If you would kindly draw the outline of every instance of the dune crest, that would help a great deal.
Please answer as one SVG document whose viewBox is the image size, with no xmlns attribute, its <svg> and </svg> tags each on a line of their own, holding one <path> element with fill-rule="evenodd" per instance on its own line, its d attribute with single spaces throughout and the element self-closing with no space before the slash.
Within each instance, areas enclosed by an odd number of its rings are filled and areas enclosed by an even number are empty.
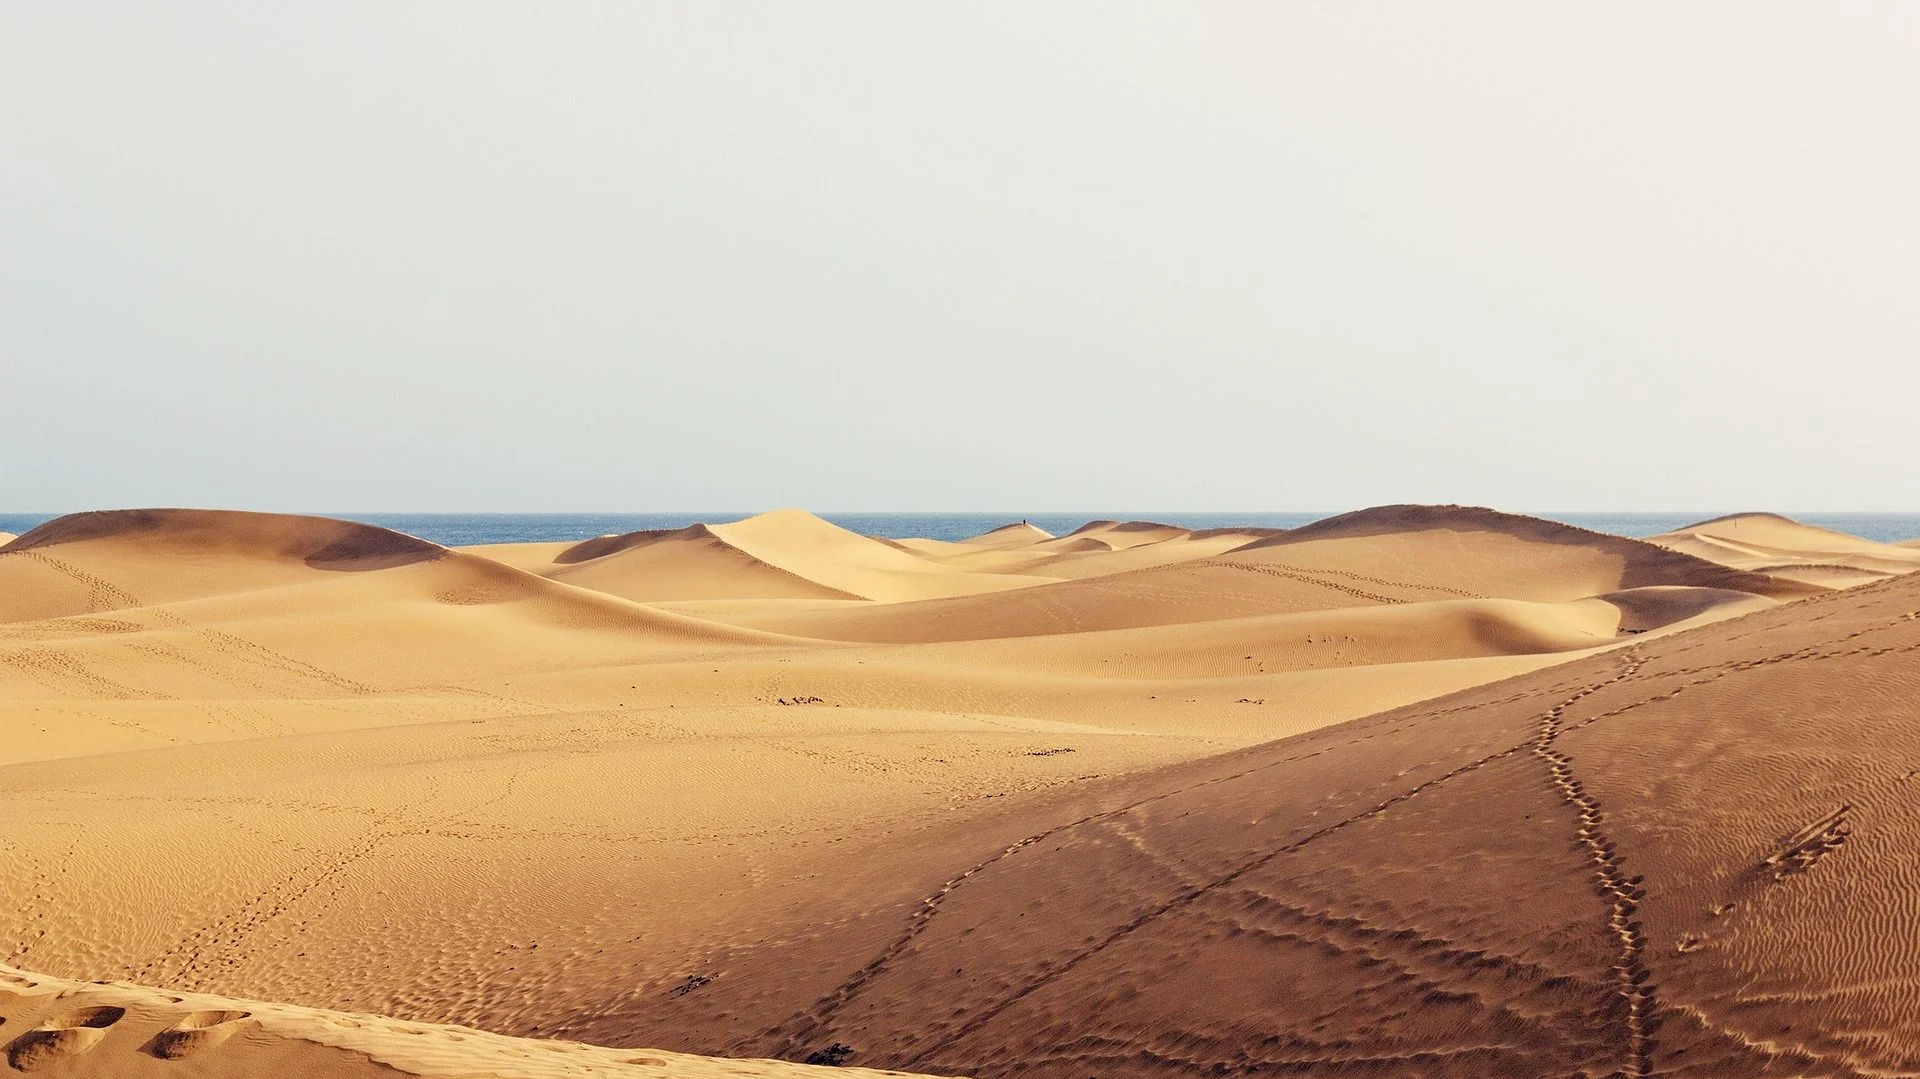
<svg viewBox="0 0 1920 1079">
<path fill-rule="evenodd" d="M 991 548 L 1007 546 L 1022 546 L 1054 538 L 1052 534 L 1023 520 L 1006 524 L 969 538 L 957 542 L 970 547 Z"/>
<path fill-rule="evenodd" d="M 852 533 L 802 510 L 780 510 L 725 524 L 696 524 L 683 529 L 604 536 L 574 544 L 524 544 L 474 548 L 474 553 L 556 580 L 644 602 L 749 599 L 847 599 L 889 602 L 1012 589 L 1047 580 L 985 572 L 937 558 L 938 546 L 921 550 Z"/>
<path fill-rule="evenodd" d="M 446 547 L 377 526 L 321 517 L 222 510 L 174 509 L 139 509 L 84 512 L 62 516 L 35 528 L 8 544 L 12 552 L 98 541 L 123 540 L 182 556 L 218 556 L 297 560 L 311 567 L 342 569 L 379 568 L 446 554 Z"/>
<path fill-rule="evenodd" d="M 1225 556 L 1229 561 L 1341 571 L 1344 562 L 1405 565 L 1415 583 L 1460 592 L 1547 599 L 1650 586 L 1677 585 L 1742 591 L 1779 598 L 1797 598 L 1817 593 L 1818 587 L 1742 571 L 1650 543 L 1541 519 L 1470 506 L 1395 505 L 1342 514 L 1245 545 Z M 1509 560 L 1523 560 L 1530 568 L 1518 576 L 1504 568 Z"/>
</svg>

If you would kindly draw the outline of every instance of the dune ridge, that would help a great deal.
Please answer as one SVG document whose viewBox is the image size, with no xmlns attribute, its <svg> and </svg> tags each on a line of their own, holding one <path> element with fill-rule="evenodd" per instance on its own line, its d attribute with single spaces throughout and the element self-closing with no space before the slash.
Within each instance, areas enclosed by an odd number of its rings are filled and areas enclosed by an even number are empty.
<svg viewBox="0 0 1920 1079">
<path fill-rule="evenodd" d="M 1394 505 L 1345 513 L 1248 544 L 1232 553 L 1252 561 L 1257 555 L 1277 556 L 1334 541 L 1382 540 L 1442 533 L 1459 537 L 1490 536 L 1536 546 L 1558 545 L 1618 560 L 1619 588 L 1675 584 L 1738 590 L 1787 599 L 1814 594 L 1818 588 L 1744 571 L 1646 541 L 1614 536 L 1562 523 L 1473 506 Z M 1407 558 L 1410 565 L 1422 566 L 1422 558 Z"/>
<path fill-rule="evenodd" d="M 755 598 L 869 600 L 892 601 L 1016 588 L 1036 581 L 1015 576 L 969 572 L 966 567 L 944 565 L 900 544 L 859 536 L 801 510 L 778 510 L 730 523 L 600 537 L 575 544 L 532 544 L 474 549 L 474 553 L 523 568 L 538 575 L 645 602 Z M 1029 529 L 1012 537 L 1020 540 L 1039 530 Z"/>
</svg>

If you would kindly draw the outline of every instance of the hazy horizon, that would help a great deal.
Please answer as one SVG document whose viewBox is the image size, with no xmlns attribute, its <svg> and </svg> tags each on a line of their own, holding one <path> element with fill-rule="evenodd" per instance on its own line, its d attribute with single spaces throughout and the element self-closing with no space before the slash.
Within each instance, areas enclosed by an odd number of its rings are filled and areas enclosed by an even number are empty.
<svg viewBox="0 0 1920 1079">
<path fill-rule="evenodd" d="M 1055 510 L 1025 509 L 938 511 L 805 511 L 859 534 L 893 539 L 922 538 L 953 541 L 980 535 L 1016 521 L 1024 521 L 1056 536 L 1074 533 L 1104 521 L 1146 521 L 1192 529 L 1240 527 L 1292 529 L 1349 513 L 1353 509 L 1197 511 L 1161 508 Z M 364 522 L 451 546 L 581 540 L 597 536 L 730 523 L 768 512 L 763 510 L 485 512 L 323 511 L 318 516 Z M 1641 538 L 1677 531 L 1730 515 L 1724 510 L 1657 511 L 1506 510 L 1559 522 L 1584 530 Z M 1903 542 L 1920 537 L 1920 513 L 1795 511 L 1786 515 L 1802 523 L 1879 542 Z M 62 515 L 0 511 L 0 533 L 24 534 Z"/>
<path fill-rule="evenodd" d="M 1359 507 L 1398 502 L 1625 507 L 1644 514 L 1720 507 L 1806 513 L 1905 512 L 1920 485 L 1910 410 L 1920 395 L 1920 308 L 1910 297 L 1920 242 L 1920 146 L 1899 135 L 1920 92 L 1920 9 L 1890 5 L 1358 6 L 1004 4 L 932 9 L 875 4 L 178 6 L 13 6 L 0 16 L 0 426 L 12 466 L 0 473 L 0 507 L 392 507 L 338 512 L 578 512 L 576 505 L 799 505 L 825 512 L 979 512 L 940 507 L 1026 505 Z"/>
</svg>

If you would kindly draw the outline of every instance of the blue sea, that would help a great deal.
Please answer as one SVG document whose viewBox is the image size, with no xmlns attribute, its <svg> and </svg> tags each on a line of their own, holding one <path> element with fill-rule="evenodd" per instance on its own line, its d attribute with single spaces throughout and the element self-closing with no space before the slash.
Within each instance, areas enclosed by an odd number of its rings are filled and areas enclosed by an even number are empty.
<svg viewBox="0 0 1920 1079">
<path fill-rule="evenodd" d="M 449 546 L 495 543 L 576 540 L 612 533 L 683 527 L 697 522 L 722 523 L 750 515 L 738 512 L 640 513 L 346 513 L 325 514 L 384 526 Z M 868 536 L 959 540 L 1022 518 L 1054 534 L 1064 534 L 1093 519 L 1152 520 L 1194 529 L 1233 526 L 1292 528 L 1329 516 L 1329 512 L 1276 512 L 1264 511 L 1191 513 L 1173 511 L 1061 512 L 1010 511 L 982 513 L 829 513 L 820 515 L 838 525 Z M 1533 514 L 1597 531 L 1632 537 L 1650 536 L 1719 515 L 1716 511 L 1674 513 L 1537 512 Z M 1884 542 L 1920 538 L 1920 513 L 1787 513 L 1805 523 Z M 0 513 L 0 532 L 23 533 L 58 514 L 46 513 Z"/>
</svg>

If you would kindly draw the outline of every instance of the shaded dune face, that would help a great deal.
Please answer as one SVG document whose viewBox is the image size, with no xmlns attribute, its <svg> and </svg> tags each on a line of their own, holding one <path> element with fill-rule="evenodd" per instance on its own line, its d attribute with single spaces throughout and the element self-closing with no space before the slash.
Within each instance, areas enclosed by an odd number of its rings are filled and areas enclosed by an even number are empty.
<svg viewBox="0 0 1920 1079">
<path fill-rule="evenodd" d="M 277 514 L 179 509 L 144 509 L 87 512 L 62 516 L 24 534 L 6 546 L 9 553 L 93 541 L 122 541 L 177 554 L 206 553 L 297 560 L 313 568 L 350 570 L 386 568 L 441 556 L 448 552 L 439 545 L 381 527 L 331 519 Z"/>
<path fill-rule="evenodd" d="M 132 608 L 147 604 L 270 587 L 323 574 L 372 572 L 431 562 L 451 554 L 445 547 L 383 528 L 323 518 L 228 511 L 156 509 L 85 512 L 50 520 L 0 549 L 0 623 Z"/>
<path fill-rule="evenodd" d="M 1847 580 L 1891 549 L 1774 520 L 1703 522 L 1687 538 L 1730 562 L 1476 508 L 1384 507 L 1285 532 L 1098 521 L 1060 538 L 1015 522 L 965 542 L 865 538 L 795 509 L 673 531 L 454 550 L 350 521 L 199 510 L 114 511 L 61 518 L 0 549 L 0 957 L 0 1049 L 50 1076 L 766 1074 L 797 1066 L 681 1053 L 982 1075 L 1891 1075 L 1915 1071 L 1920 953 L 1905 944 L 1920 825 L 1911 820 L 1920 576 L 1827 588 L 1760 547 L 1799 543 Z"/>
<path fill-rule="evenodd" d="M 866 924 L 824 929 L 729 960 L 726 977 L 698 997 L 644 1006 L 596 1031 L 684 1029 L 690 1039 L 722 1039 L 746 1017 L 762 1029 L 726 1043 L 732 1051 L 783 1054 L 838 1040 L 897 1066 L 988 1075 L 1188 1074 L 1245 1069 L 1316 1075 L 1698 1075 L 1905 1074 L 1920 1066 L 1920 962 L 1908 913 L 1920 858 L 1920 802 L 1912 797 L 1920 744 L 1920 577 L 1807 601 L 1253 749 L 1124 781 L 1005 822 L 938 870 L 904 854 L 866 868 L 859 880 L 941 878 L 943 885 L 897 901 L 889 933 Z"/>
<path fill-rule="evenodd" d="M 1348 558 L 1372 545 L 1381 549 L 1377 558 L 1391 558 L 1392 541 L 1417 542 L 1419 537 L 1459 536 L 1455 542 L 1467 545 L 1468 564 L 1459 566 L 1456 552 L 1435 550 L 1402 557 L 1409 568 L 1430 573 L 1442 566 L 1458 576 L 1455 587 L 1471 587 L 1472 578 L 1503 580 L 1500 570 L 1474 572 L 1471 544 L 1504 543 L 1516 551 L 1531 549 L 1533 559 L 1543 563 L 1562 562 L 1570 572 L 1576 564 L 1605 565 L 1617 589 L 1679 585 L 1737 590 L 1784 599 L 1815 594 L 1822 589 L 1743 571 L 1648 542 L 1598 533 L 1564 524 L 1477 507 L 1412 505 L 1380 507 L 1344 514 L 1250 543 L 1232 553 L 1249 561 L 1305 555 L 1310 549 L 1344 541 Z M 1506 575 L 1505 579 L 1542 576 L 1539 572 Z"/>
</svg>

